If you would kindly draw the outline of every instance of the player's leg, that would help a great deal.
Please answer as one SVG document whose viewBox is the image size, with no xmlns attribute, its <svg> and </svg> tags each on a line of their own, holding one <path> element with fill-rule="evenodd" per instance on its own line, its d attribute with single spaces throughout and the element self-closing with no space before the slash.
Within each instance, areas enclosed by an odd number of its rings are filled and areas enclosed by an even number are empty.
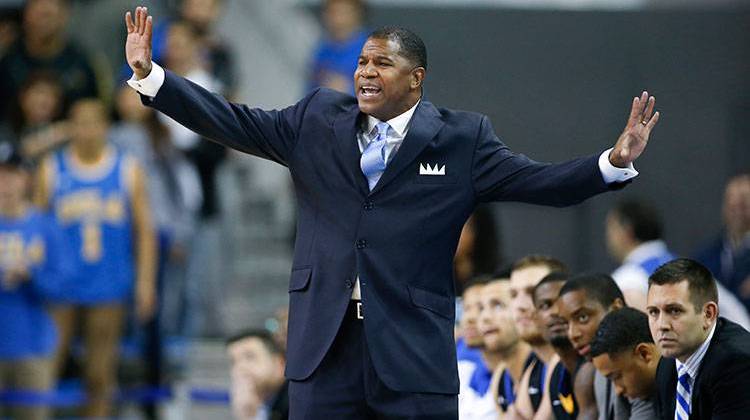
<svg viewBox="0 0 750 420">
<path fill-rule="evenodd" d="M 89 401 L 84 411 L 84 416 L 97 418 L 111 416 L 111 401 L 116 385 L 116 372 L 119 346 L 123 325 L 124 309 L 121 303 L 110 304 L 87 307 L 85 311 L 84 330 L 86 355 L 84 367 L 84 376 L 89 397 Z"/>
</svg>

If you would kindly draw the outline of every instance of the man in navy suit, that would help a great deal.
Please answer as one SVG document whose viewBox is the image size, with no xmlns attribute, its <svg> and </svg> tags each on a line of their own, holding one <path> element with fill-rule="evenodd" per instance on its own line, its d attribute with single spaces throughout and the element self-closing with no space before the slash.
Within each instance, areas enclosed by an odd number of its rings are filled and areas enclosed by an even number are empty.
<svg viewBox="0 0 750 420">
<path fill-rule="evenodd" d="M 565 207 L 619 186 L 636 174 L 631 163 L 642 153 L 659 115 L 654 112 L 654 98 L 645 93 L 634 99 L 628 124 L 612 150 L 559 164 L 539 163 L 512 152 L 497 138 L 486 116 L 440 108 L 422 99 L 422 85 L 426 72 L 426 50 L 420 38 L 406 29 L 388 28 L 374 32 L 363 47 L 354 76 L 356 98 L 324 89 L 315 90 L 294 105 L 279 111 L 264 111 L 233 104 L 159 67 L 151 61 L 151 18 L 143 7 L 127 13 L 126 59 L 135 73 L 129 83 L 142 94 L 143 101 L 212 141 L 288 166 L 294 183 L 298 209 L 297 232 L 289 290 L 290 304 L 286 377 L 290 378 L 290 418 L 360 419 L 365 418 L 456 418 L 458 383 L 454 338 L 453 256 L 463 224 L 479 202 L 510 200 Z"/>
<path fill-rule="evenodd" d="M 750 400 L 747 393 L 750 388 L 750 333 L 739 325 L 719 316 L 718 293 L 715 280 L 708 269 L 696 261 L 688 259 L 677 259 L 663 265 L 650 276 L 646 310 L 648 314 L 650 331 L 662 357 L 658 364 L 656 372 L 656 407 L 659 418 L 666 420 L 710 419 L 731 420 L 747 419 L 750 412 Z"/>
</svg>

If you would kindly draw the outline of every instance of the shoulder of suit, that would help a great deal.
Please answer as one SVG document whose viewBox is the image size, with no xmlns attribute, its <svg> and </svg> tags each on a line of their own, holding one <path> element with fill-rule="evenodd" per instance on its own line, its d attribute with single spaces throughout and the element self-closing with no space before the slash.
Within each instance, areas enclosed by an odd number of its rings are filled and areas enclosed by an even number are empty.
<svg viewBox="0 0 750 420">
<path fill-rule="evenodd" d="M 311 99 L 313 101 L 317 104 L 325 106 L 326 105 L 334 107 L 349 108 L 353 106 L 356 106 L 357 102 L 355 97 L 351 95 L 328 88 L 320 87 L 311 91 L 308 95 Z"/>
<path fill-rule="evenodd" d="M 750 333 L 739 325 L 724 318 L 719 318 L 717 328 L 711 343 L 707 357 L 714 358 L 716 363 L 734 365 L 739 362 L 745 362 L 750 363 Z"/>
<path fill-rule="evenodd" d="M 434 107 L 446 123 L 456 122 L 469 123 L 469 124 L 481 122 L 486 116 L 480 113 L 470 111 L 460 110 L 438 107 L 428 102 L 426 103 Z"/>
</svg>

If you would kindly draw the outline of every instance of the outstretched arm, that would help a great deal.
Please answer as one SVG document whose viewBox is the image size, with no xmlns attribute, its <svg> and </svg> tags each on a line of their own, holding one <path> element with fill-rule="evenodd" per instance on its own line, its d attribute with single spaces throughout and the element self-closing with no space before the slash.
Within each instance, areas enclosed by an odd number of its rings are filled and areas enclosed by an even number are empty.
<svg viewBox="0 0 750 420">
<path fill-rule="evenodd" d="M 620 187 L 637 173 L 632 167 L 632 163 L 644 150 L 652 130 L 659 118 L 659 112 L 654 113 L 655 99 L 645 92 L 638 98 L 634 98 L 627 125 L 612 149 L 599 154 L 555 164 L 538 162 L 513 152 L 498 139 L 488 119 L 482 116 L 478 129 L 472 172 L 476 196 L 481 201 L 517 201 L 543 205 L 564 206 L 576 204 L 596 194 Z"/>
<path fill-rule="evenodd" d="M 141 94 L 144 104 L 151 106 L 198 134 L 223 145 L 286 165 L 295 146 L 306 109 L 318 91 L 313 92 L 296 104 L 279 111 L 266 111 L 232 103 L 220 95 L 212 93 L 201 87 L 162 68 L 152 61 L 152 33 L 153 21 L 145 7 L 137 7 L 134 19 L 130 11 L 124 16 L 128 33 L 125 50 L 127 62 L 135 74 L 128 83 Z"/>
</svg>

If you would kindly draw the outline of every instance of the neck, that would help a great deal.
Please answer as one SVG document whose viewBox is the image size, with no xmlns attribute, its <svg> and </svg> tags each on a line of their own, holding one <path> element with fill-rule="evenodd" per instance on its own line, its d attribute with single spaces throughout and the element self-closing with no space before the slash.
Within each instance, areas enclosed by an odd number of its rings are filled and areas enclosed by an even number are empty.
<svg viewBox="0 0 750 420">
<path fill-rule="evenodd" d="M 631 254 L 633 250 L 637 248 L 640 244 L 631 242 L 630 244 L 624 245 L 620 260 L 621 263 L 624 262 L 627 257 Z"/>
<path fill-rule="evenodd" d="M 64 36 L 38 37 L 31 36 L 26 38 L 25 45 L 27 51 L 31 56 L 46 58 L 57 55 L 63 48 L 65 44 Z"/>
<path fill-rule="evenodd" d="M 0 215 L 9 218 L 17 218 L 21 216 L 26 212 L 27 205 L 24 201 L 20 200 L 8 204 L 7 206 L 0 207 Z"/>
<path fill-rule="evenodd" d="M 531 347 L 525 342 L 519 341 L 516 345 L 512 346 L 502 361 L 506 364 L 509 372 L 514 382 L 515 383 L 519 383 L 523 374 L 524 366 L 527 359 L 531 351 Z"/>
<path fill-rule="evenodd" d="M 689 352 L 682 356 L 677 356 L 676 359 L 682 363 L 685 364 L 688 359 L 698 351 L 698 350 L 708 338 L 717 320 L 713 320 L 715 321 L 705 330 L 701 340 L 696 347 Z"/>
<path fill-rule="evenodd" d="M 77 160 L 85 164 L 94 164 L 99 162 L 104 155 L 105 147 L 105 143 L 100 144 L 102 145 L 82 147 L 73 145 L 73 153 Z"/>
<path fill-rule="evenodd" d="M 729 231 L 727 236 L 728 236 L 730 247 L 734 251 L 740 248 L 745 240 L 750 234 L 750 231 L 739 230 L 733 232 Z"/>
<path fill-rule="evenodd" d="M 572 374 L 575 370 L 578 364 L 580 358 L 578 354 L 572 346 L 566 345 L 567 346 L 555 347 L 554 348 L 555 351 L 568 372 Z"/>
<path fill-rule="evenodd" d="M 545 364 L 549 362 L 555 354 L 555 350 L 550 344 L 545 342 L 544 344 L 534 345 L 532 347 L 534 352 Z"/>
</svg>

